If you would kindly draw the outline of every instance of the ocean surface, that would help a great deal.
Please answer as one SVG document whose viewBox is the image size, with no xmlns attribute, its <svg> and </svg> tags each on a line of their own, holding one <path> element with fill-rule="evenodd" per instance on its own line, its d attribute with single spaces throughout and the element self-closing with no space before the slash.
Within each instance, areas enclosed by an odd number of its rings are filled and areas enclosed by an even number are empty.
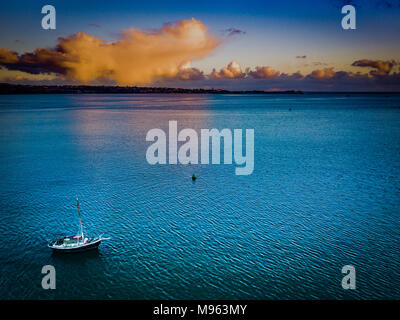
<svg viewBox="0 0 400 320">
<path fill-rule="evenodd" d="M 0 99 L 0 299 L 381 299 L 400 299 L 400 95 L 380 94 L 228 95 L 4 95 Z M 146 151 L 150 144 L 145 138 L 149 129 L 160 128 L 167 133 L 169 120 L 178 121 L 178 129 L 255 129 L 255 171 L 249 176 L 235 176 L 235 165 L 150 165 L 146 160 Z M 67 255 L 52 254 L 46 241 L 59 236 L 77 234 L 79 229 L 75 197 L 79 196 L 84 232 L 89 235 L 103 235 L 112 239 L 103 241 L 98 251 Z M 353 265 L 356 269 L 356 290 L 344 290 L 341 285 L 343 265 Z M 44 290 L 41 286 L 43 265 L 53 265 L 56 270 L 56 290 Z M 198 178 L 194 183 L 190 180 L 194 172 Z"/>
</svg>

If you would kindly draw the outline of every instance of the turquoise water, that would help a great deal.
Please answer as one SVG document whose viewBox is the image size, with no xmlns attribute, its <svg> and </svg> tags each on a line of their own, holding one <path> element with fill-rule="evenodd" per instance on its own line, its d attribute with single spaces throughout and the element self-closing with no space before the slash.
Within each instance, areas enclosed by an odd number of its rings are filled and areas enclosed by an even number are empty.
<svg viewBox="0 0 400 320">
<path fill-rule="evenodd" d="M 0 299 L 170 299 L 372 299 L 400 298 L 400 95 L 305 94 L 304 95 L 42 95 L 0 96 Z M 168 129 L 168 120 L 178 120 L 178 129 L 193 128 L 198 132 L 203 128 L 255 129 L 255 167 L 252 176 L 236 176 L 233 165 L 148 165 L 145 156 L 149 142 L 145 141 L 147 131 L 153 128 Z M 109 236 L 98 251 L 71 255 L 52 255 L 46 245 L 47 239 L 79 232 L 75 196 L 80 199 L 83 223 L 88 234 Z M 357 290 L 346 291 L 341 288 L 341 268 L 348 263 L 356 267 Z M 41 268 L 47 264 L 55 265 L 57 276 L 57 290 L 43 290 Z M 194 183 L 190 178 L 193 172 L 199 177 Z"/>
</svg>

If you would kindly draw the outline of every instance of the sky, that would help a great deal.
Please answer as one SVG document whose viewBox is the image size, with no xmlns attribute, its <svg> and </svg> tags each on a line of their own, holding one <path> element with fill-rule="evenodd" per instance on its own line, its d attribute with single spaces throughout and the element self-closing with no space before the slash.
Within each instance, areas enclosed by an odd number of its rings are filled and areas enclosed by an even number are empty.
<svg viewBox="0 0 400 320">
<path fill-rule="evenodd" d="M 217 88 L 235 90 L 251 90 L 358 91 L 400 91 L 400 0 L 385 0 L 265 1 L 101 1 L 7 1 L 2 2 L 0 16 L 0 82 L 24 84 L 68 84 L 150 86 L 161 86 L 191 88 Z M 345 4 L 352 4 L 356 10 L 356 30 L 343 30 L 341 20 L 345 15 L 340 12 Z M 41 13 L 42 6 L 52 4 L 56 10 L 56 30 L 44 30 L 40 22 L 45 15 Z"/>
</svg>

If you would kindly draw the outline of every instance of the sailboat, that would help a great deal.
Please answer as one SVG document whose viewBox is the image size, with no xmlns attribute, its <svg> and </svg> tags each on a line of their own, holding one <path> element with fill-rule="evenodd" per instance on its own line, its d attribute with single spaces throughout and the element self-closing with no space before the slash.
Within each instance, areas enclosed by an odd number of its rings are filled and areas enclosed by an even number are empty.
<svg viewBox="0 0 400 320">
<path fill-rule="evenodd" d="M 77 197 L 77 205 L 79 218 L 80 228 L 80 234 L 73 236 L 66 236 L 59 238 L 53 240 L 48 243 L 48 247 L 52 249 L 54 253 L 55 252 L 61 252 L 65 253 L 74 252 L 79 252 L 98 248 L 102 240 L 106 239 L 101 236 L 93 237 L 88 237 L 84 236 L 79 205 L 79 201 Z"/>
</svg>

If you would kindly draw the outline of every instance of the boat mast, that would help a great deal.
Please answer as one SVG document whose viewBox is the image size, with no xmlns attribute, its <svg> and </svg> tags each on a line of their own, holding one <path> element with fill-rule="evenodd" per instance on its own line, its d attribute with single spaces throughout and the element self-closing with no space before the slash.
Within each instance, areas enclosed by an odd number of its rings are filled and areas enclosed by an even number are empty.
<svg viewBox="0 0 400 320">
<path fill-rule="evenodd" d="M 84 238 L 82 225 L 80 211 L 78 197 L 76 198 L 77 202 L 77 204 L 79 219 L 81 232 L 82 242 Z"/>
</svg>

